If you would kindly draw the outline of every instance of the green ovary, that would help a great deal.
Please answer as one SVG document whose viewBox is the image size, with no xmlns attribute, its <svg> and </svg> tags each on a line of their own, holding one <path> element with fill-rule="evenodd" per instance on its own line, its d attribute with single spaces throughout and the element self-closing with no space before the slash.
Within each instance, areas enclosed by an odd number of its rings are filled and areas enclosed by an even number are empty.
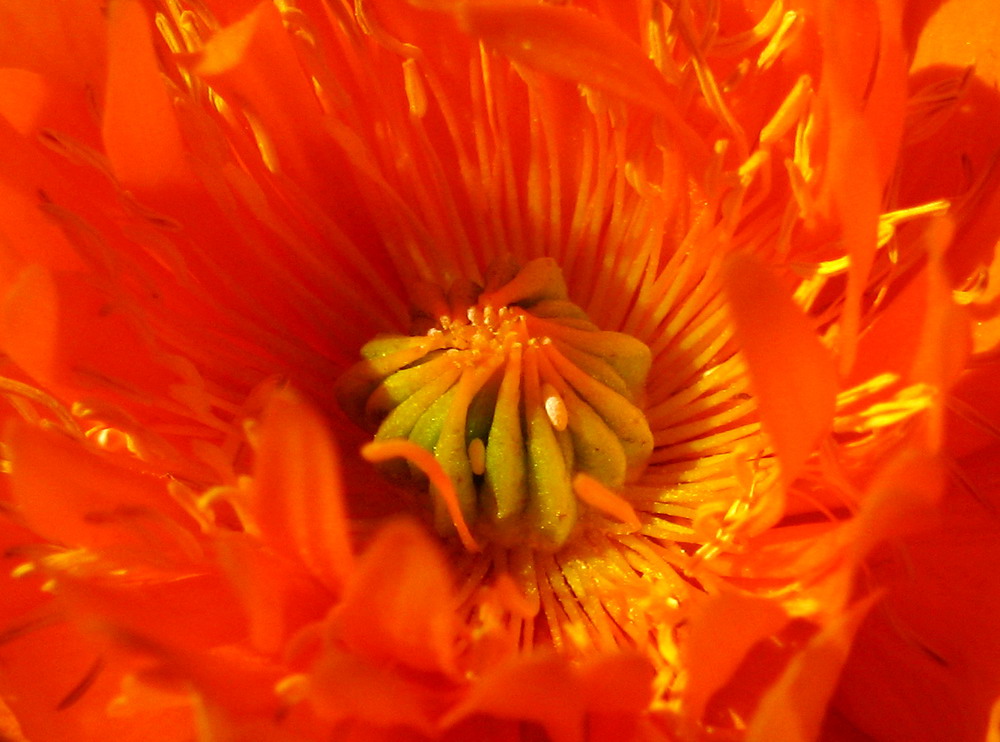
<svg viewBox="0 0 1000 742">
<path fill-rule="evenodd" d="M 463 517 L 479 537 L 509 545 L 528 543 L 547 550 L 560 547 L 571 535 L 583 508 L 573 492 L 573 477 L 582 471 L 613 490 L 641 474 L 654 443 L 640 403 L 651 362 L 648 346 L 625 334 L 601 330 L 568 297 L 561 271 L 552 259 L 542 258 L 518 267 L 505 262 L 490 267 L 484 286 L 459 281 L 447 291 L 422 287 L 417 316 L 422 335 L 380 335 L 361 348 L 363 360 L 347 371 L 337 383 L 338 400 L 346 413 L 375 434 L 375 440 L 406 439 L 431 452 L 454 484 Z M 394 481 L 427 487 L 427 478 L 410 464 L 397 460 L 380 465 L 383 474 Z M 435 525 L 444 536 L 455 530 L 444 504 L 434 498 Z"/>
</svg>

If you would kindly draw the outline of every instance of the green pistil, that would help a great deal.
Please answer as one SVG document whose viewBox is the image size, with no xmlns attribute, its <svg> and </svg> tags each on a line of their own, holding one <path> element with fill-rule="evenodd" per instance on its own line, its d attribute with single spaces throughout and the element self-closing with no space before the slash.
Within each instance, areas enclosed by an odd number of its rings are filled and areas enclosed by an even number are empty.
<svg viewBox="0 0 1000 742">
<path fill-rule="evenodd" d="M 429 329 L 425 334 L 378 336 L 362 348 L 363 359 L 340 378 L 336 391 L 342 408 L 380 440 L 407 439 L 432 453 L 453 483 L 463 517 L 483 537 L 511 545 L 526 542 L 552 550 L 566 542 L 578 520 L 581 506 L 573 492 L 573 475 L 582 471 L 614 490 L 639 475 L 652 451 L 652 436 L 640 406 L 651 357 L 645 344 L 625 334 L 600 330 L 568 297 L 561 271 L 551 258 L 530 261 L 519 269 L 505 262 L 491 267 L 484 287 L 458 281 L 447 293 L 420 288 L 426 308 L 418 312 L 418 322 Z M 380 465 L 386 477 L 427 487 L 426 477 L 407 463 L 396 461 Z M 435 523 L 442 535 L 454 532 L 444 505 L 435 500 Z"/>
</svg>

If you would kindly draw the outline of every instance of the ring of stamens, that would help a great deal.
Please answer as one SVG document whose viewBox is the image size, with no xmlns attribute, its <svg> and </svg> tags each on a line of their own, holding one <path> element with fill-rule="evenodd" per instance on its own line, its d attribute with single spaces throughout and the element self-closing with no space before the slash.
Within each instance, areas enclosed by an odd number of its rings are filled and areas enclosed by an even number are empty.
<svg viewBox="0 0 1000 742">
<path fill-rule="evenodd" d="M 454 487 L 463 519 L 482 537 L 506 545 L 527 543 L 553 550 L 566 542 L 580 519 L 582 507 L 574 492 L 573 478 L 582 472 L 613 491 L 640 475 L 652 451 L 653 438 L 640 405 L 651 359 L 648 347 L 623 333 L 600 330 L 568 296 L 561 272 L 553 260 L 544 258 L 519 266 L 501 262 L 489 268 L 484 287 L 465 281 L 455 282 L 447 291 L 422 285 L 415 293 L 414 335 L 380 335 L 361 348 L 363 360 L 347 371 L 337 383 L 338 400 L 347 414 L 374 433 L 375 441 L 405 439 L 433 453 Z M 426 476 L 408 463 L 397 460 L 380 464 L 381 473 L 396 481 L 427 488 Z M 435 526 L 444 536 L 454 532 L 453 519 L 439 497 L 433 500 Z"/>
</svg>

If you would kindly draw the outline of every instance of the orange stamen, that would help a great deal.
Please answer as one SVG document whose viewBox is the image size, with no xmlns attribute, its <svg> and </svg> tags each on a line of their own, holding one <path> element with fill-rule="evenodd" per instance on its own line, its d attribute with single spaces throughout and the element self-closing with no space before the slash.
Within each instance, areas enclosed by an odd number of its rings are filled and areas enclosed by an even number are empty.
<svg viewBox="0 0 1000 742">
<path fill-rule="evenodd" d="M 377 463 L 396 458 L 403 458 L 421 470 L 429 479 L 433 490 L 441 499 L 446 507 L 464 547 L 471 552 L 479 552 L 481 548 L 473 537 L 462 515 L 457 494 L 451 480 L 433 454 L 413 442 L 401 439 L 374 441 L 361 447 L 361 455 L 369 462 Z"/>
<path fill-rule="evenodd" d="M 578 498 L 590 506 L 615 518 L 628 525 L 637 529 L 641 527 L 639 519 L 632 506 L 623 498 L 609 489 L 592 477 L 583 473 L 577 473 L 572 482 L 574 491 Z"/>
</svg>

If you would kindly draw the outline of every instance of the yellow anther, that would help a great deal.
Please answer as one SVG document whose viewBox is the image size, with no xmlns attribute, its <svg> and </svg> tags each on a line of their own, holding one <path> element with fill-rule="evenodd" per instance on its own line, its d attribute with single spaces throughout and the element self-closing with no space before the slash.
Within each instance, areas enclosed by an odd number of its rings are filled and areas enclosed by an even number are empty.
<svg viewBox="0 0 1000 742">
<path fill-rule="evenodd" d="M 757 61 L 757 65 L 760 70 L 766 70 L 770 68 L 788 46 L 794 41 L 798 31 L 801 27 L 798 14 L 790 9 L 784 15 L 778 28 L 767 45 L 760 54 Z"/>
<path fill-rule="evenodd" d="M 421 74 L 417 67 L 416 59 L 410 58 L 404 60 L 402 64 L 404 80 L 404 88 L 411 115 L 421 119 L 427 112 L 427 97 Z"/>
<path fill-rule="evenodd" d="M 562 431 L 566 429 L 568 422 L 568 414 L 565 403 L 556 390 L 550 384 L 546 383 L 542 388 L 545 411 L 553 427 L 558 431 Z"/>
<path fill-rule="evenodd" d="M 771 119 L 762 129 L 760 135 L 760 141 L 762 145 L 772 144 L 780 139 L 800 121 L 807 108 L 811 97 L 812 81 L 810 75 L 802 75 L 793 87 Z"/>
<path fill-rule="evenodd" d="M 470 442 L 468 448 L 468 455 L 471 469 L 474 475 L 480 476 L 484 474 L 486 469 L 486 453 L 485 446 L 482 439 L 477 437 Z"/>
</svg>

